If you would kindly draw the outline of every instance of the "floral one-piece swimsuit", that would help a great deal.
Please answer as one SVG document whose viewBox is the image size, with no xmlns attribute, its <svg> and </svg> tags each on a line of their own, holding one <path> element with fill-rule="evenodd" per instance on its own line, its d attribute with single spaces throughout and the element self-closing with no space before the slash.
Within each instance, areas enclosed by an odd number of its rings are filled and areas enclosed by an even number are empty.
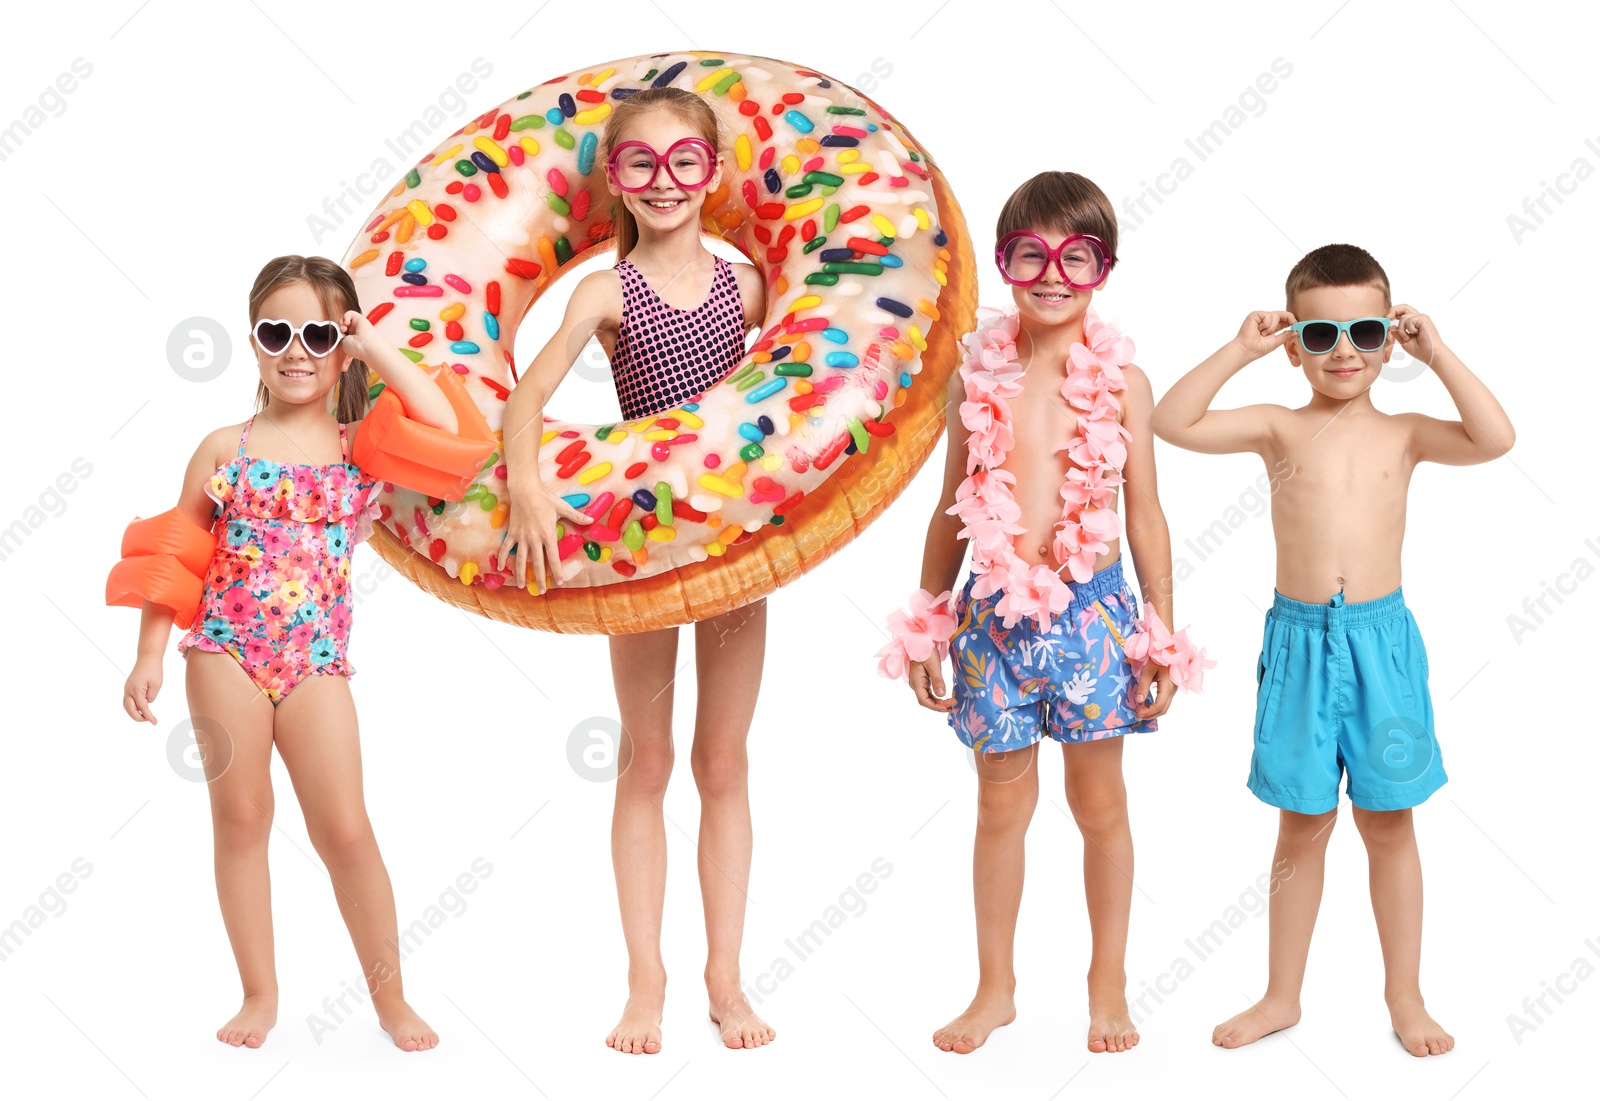
<svg viewBox="0 0 1600 1101">
<path fill-rule="evenodd" d="M 217 543 L 205 580 L 201 611 L 176 647 L 181 654 L 192 647 L 231 655 L 275 707 L 307 676 L 322 674 L 355 675 L 346 655 L 352 615 L 348 598 L 351 550 L 371 533 L 380 481 L 369 479 L 350 460 L 345 425 L 340 424 L 341 462 L 320 466 L 250 458 L 245 453 L 253 416 L 245 425 L 236 458 L 213 473 L 205 490 L 217 503 Z"/>
</svg>

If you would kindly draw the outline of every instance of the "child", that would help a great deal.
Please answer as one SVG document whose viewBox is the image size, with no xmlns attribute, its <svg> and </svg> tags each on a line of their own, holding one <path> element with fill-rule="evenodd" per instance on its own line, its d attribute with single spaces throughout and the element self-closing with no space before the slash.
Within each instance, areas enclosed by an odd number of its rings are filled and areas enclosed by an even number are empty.
<svg viewBox="0 0 1600 1101">
<path fill-rule="evenodd" d="M 1233 1049 L 1300 1021 L 1300 990 L 1322 889 L 1324 856 L 1337 809 L 1341 769 L 1369 860 L 1371 894 L 1386 971 L 1385 995 L 1394 1029 L 1407 1051 L 1418 1057 L 1450 1051 L 1455 1041 L 1425 1010 L 1419 983 L 1423 885 L 1411 811 L 1447 780 L 1434 737 L 1426 652 L 1401 592 L 1401 550 L 1409 480 L 1417 462 L 1473 465 L 1504 455 L 1514 440 L 1512 425 L 1494 396 L 1441 341 L 1432 319 L 1405 304 L 1391 306 L 1389 279 L 1371 254 L 1349 244 L 1314 249 L 1289 272 L 1286 312 L 1251 312 L 1236 337 L 1182 379 L 1162 400 L 1152 424 L 1164 440 L 1203 453 L 1255 452 L 1271 470 L 1289 470 L 1273 497 L 1272 514 L 1277 550 L 1276 590 L 1258 665 L 1258 696 L 1249 787 L 1262 801 L 1281 809 L 1275 868 L 1285 861 L 1297 870 L 1271 897 L 1268 987 L 1260 1002 L 1215 1028 L 1213 1043 Z M 1369 393 L 1396 341 L 1439 375 L 1462 417 L 1460 421 L 1378 411 Z M 1312 387 L 1308 402 L 1298 409 L 1260 404 L 1230 411 L 1208 408 L 1225 382 L 1249 363 L 1281 345 Z"/>
<path fill-rule="evenodd" d="M 940 1049 L 968 1054 L 1014 1017 L 1013 942 L 1023 883 L 1024 837 L 1039 795 L 1034 759 L 1046 735 L 1064 744 L 1067 801 L 1083 837 L 1085 890 L 1093 941 L 1088 977 L 1089 1051 L 1121 1053 L 1139 1042 L 1125 1000 L 1124 958 L 1131 902 L 1133 853 L 1121 767 L 1124 733 L 1153 730 L 1171 704 L 1174 684 L 1198 686 L 1204 658 L 1151 617 L 1171 623 L 1170 538 L 1157 493 L 1148 378 L 1131 360 L 1133 344 L 1093 312 L 1090 302 L 1116 262 L 1117 227 L 1112 206 L 1099 187 L 1076 173 L 1051 171 L 1032 177 L 1008 199 L 998 218 L 996 257 L 1016 309 L 981 319 L 949 394 L 948 441 L 943 495 L 931 521 L 912 613 L 890 617 L 896 638 L 880 655 L 885 675 L 907 678 L 921 706 L 943 712 L 963 743 L 975 750 L 980 780 L 974 880 L 979 959 L 979 988 L 968 1009 L 932 1036 Z M 1122 568 L 1116 500 L 1124 483 L 1128 534 L 1145 601 L 1144 630 Z M 971 575 L 951 606 L 948 591 L 964 559 L 963 537 L 974 547 Z M 946 638 L 954 651 L 954 692 L 946 698 L 942 660 Z"/>
<path fill-rule="evenodd" d="M 534 360 L 509 398 L 504 430 L 510 508 L 505 541 L 517 585 L 526 585 L 529 562 L 539 591 L 561 578 L 555 524 L 590 522 L 539 478 L 538 455 L 544 407 L 585 341 L 593 334 L 609 354 L 624 418 L 643 418 L 696 398 L 724 378 L 744 354 L 746 333 L 764 316 L 764 286 L 757 269 L 716 258 L 700 242 L 702 206 L 723 177 L 716 116 L 700 96 L 669 87 L 640 91 L 615 106 L 603 135 L 609 192 L 616 198 L 617 265 L 585 276 L 575 288 L 560 328 Z M 745 750 L 763 664 L 766 624 L 764 599 L 695 625 L 699 701 L 691 761 L 702 805 L 698 844 L 708 943 L 705 974 L 712 1018 L 729 1048 L 762 1047 L 776 1034 L 755 1014 L 741 988 L 739 962 L 752 844 Z M 660 943 L 667 852 L 662 801 L 673 763 L 671 723 L 679 635 L 676 628 L 611 637 L 610 652 L 622 727 L 612 833 L 612 854 L 629 963 L 629 997 L 620 1021 L 605 1040 L 617 1052 L 658 1053 L 666 978 Z M 738 646 L 721 644 L 731 632 L 741 632 Z"/>
<path fill-rule="evenodd" d="M 356 712 L 346 678 L 355 673 L 348 661 L 350 552 L 370 531 L 379 481 L 350 460 L 366 408 L 369 364 L 415 419 L 453 433 L 456 415 L 440 388 L 373 333 L 347 271 L 329 259 L 289 255 L 275 258 L 260 271 L 250 292 L 249 313 L 260 378 L 255 416 L 207 435 L 189 462 L 177 508 L 134 527 L 155 525 L 193 548 L 186 600 L 151 579 L 174 564 L 169 554 L 125 558 L 112 573 L 107 600 L 143 606 L 137 660 L 124 688 L 124 708 L 135 721 L 157 722 L 152 706 L 163 683 L 162 654 L 175 619 L 188 629 L 177 645 L 185 657 L 187 700 L 211 800 L 218 899 L 243 985 L 243 1008 L 215 1033 L 225 1043 L 257 1049 L 277 1020 L 277 996 L 267 850 L 275 812 L 269 761 L 275 744 L 294 782 L 312 843 L 324 862 L 362 967 L 380 1025 L 404 1051 L 432 1049 L 439 1039 L 402 996 L 394 896 L 364 805 Z"/>
</svg>

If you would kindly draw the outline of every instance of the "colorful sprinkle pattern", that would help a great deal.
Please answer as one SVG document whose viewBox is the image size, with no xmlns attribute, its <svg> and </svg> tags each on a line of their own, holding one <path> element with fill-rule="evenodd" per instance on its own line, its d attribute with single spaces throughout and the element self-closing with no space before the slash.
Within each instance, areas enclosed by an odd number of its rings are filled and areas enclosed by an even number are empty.
<svg viewBox="0 0 1600 1101">
<path fill-rule="evenodd" d="M 726 380 L 705 394 L 653 417 L 599 426 L 546 420 L 540 450 L 541 476 L 595 522 L 571 532 L 558 528 L 565 586 L 605 585 L 719 556 L 778 524 L 848 456 L 895 431 L 886 419 L 916 377 L 951 259 L 930 180 L 934 165 L 892 118 L 835 79 L 772 59 L 682 52 L 616 61 L 549 81 L 474 119 L 417 164 L 382 202 L 345 258 L 377 330 L 417 364 L 449 363 L 498 431 L 516 371 L 511 352 L 518 320 L 563 268 L 614 233 L 598 140 L 614 104 L 642 88 L 672 85 L 697 91 L 717 110 L 724 134 L 725 182 L 706 198 L 703 228 L 740 248 L 766 275 L 768 310 L 759 338 Z M 496 588 L 511 581 L 501 554 L 507 511 L 503 457 L 497 450 L 459 504 L 384 485 L 379 524 L 462 582 Z"/>
</svg>

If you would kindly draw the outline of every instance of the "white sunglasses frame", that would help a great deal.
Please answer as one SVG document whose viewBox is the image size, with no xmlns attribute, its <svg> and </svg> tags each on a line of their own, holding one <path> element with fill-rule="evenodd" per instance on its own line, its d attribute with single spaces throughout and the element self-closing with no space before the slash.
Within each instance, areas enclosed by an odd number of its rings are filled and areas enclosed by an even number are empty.
<svg viewBox="0 0 1600 1101">
<path fill-rule="evenodd" d="M 273 356 L 280 356 L 286 353 L 295 340 L 299 339 L 307 354 L 315 359 L 324 359 L 333 354 L 346 335 L 339 322 L 326 319 L 311 319 L 299 326 L 295 326 L 287 319 L 276 319 L 260 318 L 251 329 L 251 338 L 262 353 Z M 336 335 L 333 345 L 322 355 L 314 354 L 304 340 L 303 331 L 308 325 L 331 325 Z M 273 353 L 265 347 L 257 333 L 262 324 L 283 325 L 289 327 L 289 339 L 282 349 Z"/>
</svg>

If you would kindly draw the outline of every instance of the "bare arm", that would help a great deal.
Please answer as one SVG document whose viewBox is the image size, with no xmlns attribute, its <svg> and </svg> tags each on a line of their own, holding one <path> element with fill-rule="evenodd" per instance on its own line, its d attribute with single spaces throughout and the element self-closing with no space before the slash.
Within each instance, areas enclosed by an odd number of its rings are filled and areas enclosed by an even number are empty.
<svg viewBox="0 0 1600 1101">
<path fill-rule="evenodd" d="M 508 512 L 504 564 L 511 567 L 516 585 L 527 586 L 527 568 L 531 560 L 537 590 L 542 592 L 559 573 L 560 559 L 555 527 L 558 519 L 586 525 L 590 520 L 543 483 L 539 470 L 544 407 L 589 338 L 600 331 L 615 332 L 620 324 L 621 295 L 619 278 L 613 270 L 593 272 L 580 281 L 569 301 L 561 325 L 534 358 L 509 396 L 502 431 L 502 446 L 507 466 Z"/>
<path fill-rule="evenodd" d="M 1126 532 L 1144 599 L 1153 605 L 1164 623 L 1172 624 L 1172 597 L 1170 532 L 1158 495 L 1153 436 L 1149 427 L 1154 405 L 1152 388 L 1144 372 L 1132 364 L 1125 367 L 1127 387 L 1122 396 L 1125 426 L 1132 437 L 1122 472 L 1124 480 L 1123 505 Z"/>
<path fill-rule="evenodd" d="M 959 374 L 953 374 L 946 396 L 946 455 L 943 474 L 943 487 L 925 538 L 920 586 L 935 595 L 955 587 L 967 548 L 957 535 L 963 525 L 960 519 L 947 511 L 954 505 L 958 488 L 967 475 L 966 465 L 968 452 L 965 442 L 967 431 L 959 416 L 959 407 L 965 397 L 965 388 Z"/>
<path fill-rule="evenodd" d="M 400 400 L 409 417 L 414 421 L 452 433 L 459 429 L 455 411 L 443 393 L 425 370 L 410 361 L 396 348 L 384 341 L 364 315 L 357 311 L 348 311 L 342 320 L 347 335 L 343 343 L 375 373 Z"/>
<path fill-rule="evenodd" d="M 159 692 L 163 681 L 163 658 L 174 621 L 174 613 L 165 606 L 147 601 L 142 605 L 135 665 L 125 684 L 123 702 L 125 710 L 135 720 L 157 723 L 151 705 Z M 199 528 L 209 530 L 213 523 L 215 503 L 205 492 L 207 482 L 220 464 L 217 460 L 224 453 L 241 430 L 240 425 L 215 431 L 201 442 L 188 463 L 180 490 L 177 505 Z"/>
<path fill-rule="evenodd" d="M 968 449 L 966 445 L 967 430 L 960 420 L 959 409 L 965 397 L 965 386 L 959 374 L 952 374 L 946 397 L 946 452 L 943 486 L 925 538 L 920 587 L 935 595 L 955 588 L 967 548 L 958 536 L 963 524 L 960 519 L 947 511 L 954 505 L 958 488 L 967 476 Z M 947 695 L 941 656 L 936 651 L 925 661 L 909 663 L 907 679 L 922 707 L 948 713 L 954 706 L 953 697 Z"/>
<path fill-rule="evenodd" d="M 1471 465 L 1490 461 L 1510 451 L 1516 435 L 1506 412 L 1490 391 L 1440 339 L 1430 318 L 1401 303 L 1390 311 L 1396 319 L 1397 340 L 1415 357 L 1424 361 L 1440 378 L 1460 414 L 1461 421 L 1446 421 L 1419 414 L 1406 415 L 1411 428 L 1410 446 L 1415 460 L 1452 465 Z"/>
<path fill-rule="evenodd" d="M 1224 384 L 1246 365 L 1284 343 L 1293 333 L 1285 327 L 1295 320 L 1288 312 L 1256 311 L 1248 315 L 1237 336 L 1178 381 L 1156 406 L 1150 424 L 1155 435 L 1176 446 L 1202 453 L 1262 452 L 1270 440 L 1278 406 L 1258 405 L 1229 410 L 1214 410 L 1209 407 Z"/>
<path fill-rule="evenodd" d="M 765 304 L 766 282 L 759 268 L 748 264 L 734 264 L 733 268 L 740 291 L 741 302 L 746 329 L 759 326 L 765 317 Z"/>
<path fill-rule="evenodd" d="M 1124 480 L 1122 499 L 1128 543 L 1144 600 L 1170 628 L 1173 623 L 1173 594 L 1170 531 L 1159 499 L 1153 436 L 1150 425 L 1154 410 L 1153 390 L 1145 373 L 1133 364 L 1124 367 L 1127 384 L 1122 396 L 1123 422 L 1131 436 L 1122 473 Z M 1176 694 L 1168 670 L 1152 661 L 1145 664 L 1134 696 L 1140 702 L 1135 711 L 1140 719 L 1155 718 L 1166 712 Z M 1155 701 L 1148 699 L 1151 682 L 1157 686 Z"/>
</svg>

